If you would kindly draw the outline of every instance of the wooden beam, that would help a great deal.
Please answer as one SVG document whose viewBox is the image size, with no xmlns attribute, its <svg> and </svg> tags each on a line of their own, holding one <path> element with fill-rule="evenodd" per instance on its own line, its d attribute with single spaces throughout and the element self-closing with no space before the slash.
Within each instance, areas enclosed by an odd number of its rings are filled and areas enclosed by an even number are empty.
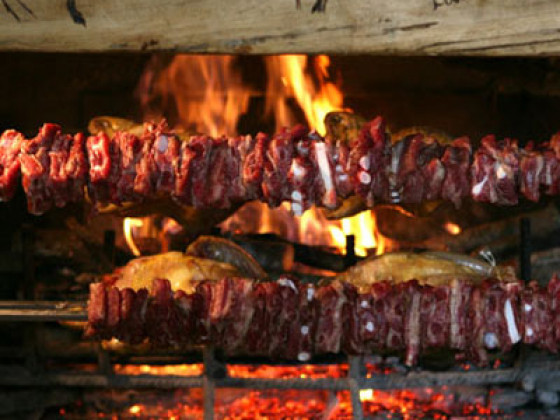
<svg viewBox="0 0 560 420">
<path fill-rule="evenodd" d="M 233 53 L 256 54 L 295 53 L 452 55 L 557 55 L 560 51 L 560 2 L 553 0 L 329 0 L 301 0 L 301 8 L 296 7 L 297 0 L 3 0 L 0 6 L 0 50 L 59 51 L 132 51 L 163 50 L 194 53 Z M 311 13 L 315 2 L 326 3 L 326 11 Z"/>
</svg>

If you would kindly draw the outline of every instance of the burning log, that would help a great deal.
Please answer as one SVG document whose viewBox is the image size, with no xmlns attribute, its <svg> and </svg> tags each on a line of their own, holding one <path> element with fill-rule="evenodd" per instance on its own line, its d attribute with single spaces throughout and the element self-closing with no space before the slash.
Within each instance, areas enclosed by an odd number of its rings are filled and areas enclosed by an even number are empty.
<svg viewBox="0 0 560 420">
<path fill-rule="evenodd" d="M 334 251 L 330 252 L 323 247 L 306 245 L 297 243 L 292 243 L 274 235 L 235 235 L 231 239 L 238 244 L 255 258 L 266 271 L 279 272 L 287 272 L 291 271 L 295 263 L 299 263 L 310 266 L 336 272 L 342 272 L 349 266 L 348 259 L 343 255 L 339 254 Z"/>
<path fill-rule="evenodd" d="M 544 208 L 520 215 L 466 229 L 457 235 L 446 234 L 430 238 L 421 244 L 428 249 L 438 249 L 451 251 L 468 253 L 493 243 L 497 244 L 495 251 L 499 253 L 511 245 L 511 240 L 518 244 L 520 220 L 524 217 L 528 218 L 531 222 L 532 238 L 536 240 L 547 238 L 554 231 L 560 228 L 560 213 L 556 205 L 551 204 Z M 490 250 L 494 251 L 491 246 Z"/>
</svg>

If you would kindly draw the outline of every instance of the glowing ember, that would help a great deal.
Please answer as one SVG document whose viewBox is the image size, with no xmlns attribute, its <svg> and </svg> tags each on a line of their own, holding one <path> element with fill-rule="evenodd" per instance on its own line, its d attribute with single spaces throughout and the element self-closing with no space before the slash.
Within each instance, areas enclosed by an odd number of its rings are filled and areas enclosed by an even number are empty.
<svg viewBox="0 0 560 420">
<path fill-rule="evenodd" d="M 457 235 L 461 233 L 461 229 L 459 225 L 458 225 L 454 223 L 448 222 L 444 224 L 444 226 L 445 230 L 452 235 Z"/>
<path fill-rule="evenodd" d="M 116 364 L 114 368 L 115 373 L 129 375 L 140 375 L 144 374 L 159 375 L 194 376 L 198 376 L 203 374 L 204 370 L 203 364 L 190 364 L 168 365 L 120 365 Z"/>
</svg>

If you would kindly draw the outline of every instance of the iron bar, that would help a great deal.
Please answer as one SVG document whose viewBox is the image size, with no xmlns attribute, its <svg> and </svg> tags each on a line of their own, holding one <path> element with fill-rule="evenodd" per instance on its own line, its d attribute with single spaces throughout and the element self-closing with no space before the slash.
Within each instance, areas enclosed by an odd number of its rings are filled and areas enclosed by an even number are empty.
<svg viewBox="0 0 560 420">
<path fill-rule="evenodd" d="M 87 305 L 82 302 L 62 302 L 30 301 L 0 301 L 0 321 L 17 322 L 15 321 L 34 322 L 65 321 L 87 321 Z"/>
</svg>

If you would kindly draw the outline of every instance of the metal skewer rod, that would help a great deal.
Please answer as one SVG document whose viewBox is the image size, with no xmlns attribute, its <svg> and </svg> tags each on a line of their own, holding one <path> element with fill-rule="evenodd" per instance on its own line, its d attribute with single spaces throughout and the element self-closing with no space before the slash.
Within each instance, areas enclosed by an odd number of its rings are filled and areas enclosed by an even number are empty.
<svg viewBox="0 0 560 420">
<path fill-rule="evenodd" d="M 83 302 L 47 301 L 0 301 L 0 322 L 14 322 L 18 321 L 27 322 L 41 322 L 64 321 L 87 321 L 87 304 Z"/>
</svg>

